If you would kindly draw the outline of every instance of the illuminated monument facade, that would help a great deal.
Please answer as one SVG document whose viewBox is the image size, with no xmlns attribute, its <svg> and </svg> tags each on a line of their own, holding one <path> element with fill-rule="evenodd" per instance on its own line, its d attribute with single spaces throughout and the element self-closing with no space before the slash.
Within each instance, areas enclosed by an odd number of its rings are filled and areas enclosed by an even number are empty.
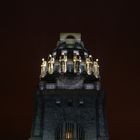
<svg viewBox="0 0 140 140">
<path fill-rule="evenodd" d="M 62 33 L 56 47 L 50 54 L 47 59 L 42 58 L 40 81 L 36 96 L 36 104 L 31 135 L 30 140 L 109 140 L 108 136 L 108 132 L 106 124 L 105 114 L 104 109 L 104 93 L 101 87 L 99 71 L 98 59 L 94 59 L 87 49 L 85 48 L 83 43 L 81 40 L 81 35 L 78 33 Z"/>
</svg>

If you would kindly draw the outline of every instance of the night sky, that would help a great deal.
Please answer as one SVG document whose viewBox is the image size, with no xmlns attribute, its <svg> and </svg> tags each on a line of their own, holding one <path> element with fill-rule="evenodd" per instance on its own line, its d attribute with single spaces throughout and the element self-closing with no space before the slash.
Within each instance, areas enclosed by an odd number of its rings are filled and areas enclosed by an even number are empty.
<svg viewBox="0 0 140 140">
<path fill-rule="evenodd" d="M 140 140 L 140 84 L 139 77 L 140 67 L 139 63 L 140 57 L 140 51 L 138 25 L 139 16 L 138 11 L 138 4 L 134 3 L 134 1 L 112 0 L 107 1 L 99 0 L 90 2 L 74 1 L 37 1 L 39 2 L 31 1 L 23 1 L 25 2 L 17 1 L 6 1 L 1 4 L 0 13 L 1 13 L 0 22 L 1 41 L 0 42 L 0 65 L 1 75 L 0 79 L 1 83 L 0 94 L 0 140 L 27 140 L 30 135 L 31 130 L 34 101 L 34 97 L 39 79 L 41 60 L 42 57 L 47 57 L 50 51 L 56 47 L 56 43 L 59 39 L 59 32 L 80 32 L 86 48 L 90 50 L 94 58 L 99 58 L 100 70 L 102 85 L 106 93 L 106 104 L 108 123 L 109 128 L 110 140 Z"/>
</svg>

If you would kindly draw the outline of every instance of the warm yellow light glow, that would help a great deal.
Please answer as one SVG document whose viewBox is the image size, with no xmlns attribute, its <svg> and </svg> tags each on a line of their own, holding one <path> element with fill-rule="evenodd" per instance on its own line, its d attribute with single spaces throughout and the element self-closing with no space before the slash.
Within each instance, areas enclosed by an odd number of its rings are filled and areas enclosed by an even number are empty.
<svg viewBox="0 0 140 140">
<path fill-rule="evenodd" d="M 89 55 L 90 58 L 92 58 L 92 55 Z"/>
<path fill-rule="evenodd" d="M 97 63 L 99 60 L 100 59 L 96 59 Z"/>
<path fill-rule="evenodd" d="M 72 139 L 73 135 L 72 136 L 72 132 L 66 132 L 66 139 Z"/>
</svg>

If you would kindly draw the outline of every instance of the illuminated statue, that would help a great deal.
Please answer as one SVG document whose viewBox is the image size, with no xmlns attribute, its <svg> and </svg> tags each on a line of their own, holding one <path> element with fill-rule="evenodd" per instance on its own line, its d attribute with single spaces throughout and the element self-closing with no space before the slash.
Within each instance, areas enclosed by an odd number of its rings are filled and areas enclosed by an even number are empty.
<svg viewBox="0 0 140 140">
<path fill-rule="evenodd" d="M 63 54 L 61 55 L 59 60 L 60 62 L 61 68 L 61 72 L 62 72 L 66 73 L 67 69 L 67 55 L 65 53 L 61 53 Z"/>
<path fill-rule="evenodd" d="M 90 56 L 86 58 L 86 66 L 87 74 L 90 75 L 92 74 L 92 70 L 93 64 L 92 55 L 88 55 Z"/>
<path fill-rule="evenodd" d="M 53 74 L 54 70 L 54 65 L 55 61 L 54 57 L 51 56 L 53 55 L 49 55 L 48 62 L 48 72 L 49 74 Z"/>
<path fill-rule="evenodd" d="M 80 67 L 81 57 L 79 55 L 75 54 L 74 55 L 73 59 L 74 67 L 74 73 L 80 72 Z"/>
<path fill-rule="evenodd" d="M 95 62 L 94 60 L 93 68 L 94 76 L 97 78 L 99 78 L 99 69 L 98 60 L 97 58 Z"/>
<path fill-rule="evenodd" d="M 45 77 L 47 70 L 47 63 L 44 58 L 42 58 L 41 71 L 41 75 L 40 76 L 41 78 Z"/>
</svg>

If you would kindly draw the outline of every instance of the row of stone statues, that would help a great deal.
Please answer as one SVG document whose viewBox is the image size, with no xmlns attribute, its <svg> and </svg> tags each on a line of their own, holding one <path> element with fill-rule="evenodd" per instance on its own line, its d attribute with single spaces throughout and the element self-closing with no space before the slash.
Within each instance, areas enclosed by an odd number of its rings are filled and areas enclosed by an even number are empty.
<svg viewBox="0 0 140 140">
<path fill-rule="evenodd" d="M 83 62 L 80 55 L 76 54 L 74 54 L 73 59 L 74 60 L 68 60 L 67 55 L 64 53 L 63 52 L 59 58 L 59 62 L 58 60 L 57 63 L 59 67 L 57 70 L 59 73 L 65 73 L 70 70 L 68 69 L 71 67 L 72 68 L 74 73 L 83 73 L 81 72 L 86 71 L 88 75 L 94 74 L 96 78 L 99 78 L 99 70 L 98 59 L 97 59 L 94 61 L 93 62 L 92 55 L 89 55 Z M 41 71 L 41 77 L 44 77 L 48 71 L 49 74 L 53 74 L 54 70 L 55 72 L 55 67 L 56 61 L 54 57 L 50 54 L 48 58 L 48 61 L 45 61 L 44 57 L 42 60 Z M 68 67 L 69 64 L 70 67 Z"/>
</svg>

